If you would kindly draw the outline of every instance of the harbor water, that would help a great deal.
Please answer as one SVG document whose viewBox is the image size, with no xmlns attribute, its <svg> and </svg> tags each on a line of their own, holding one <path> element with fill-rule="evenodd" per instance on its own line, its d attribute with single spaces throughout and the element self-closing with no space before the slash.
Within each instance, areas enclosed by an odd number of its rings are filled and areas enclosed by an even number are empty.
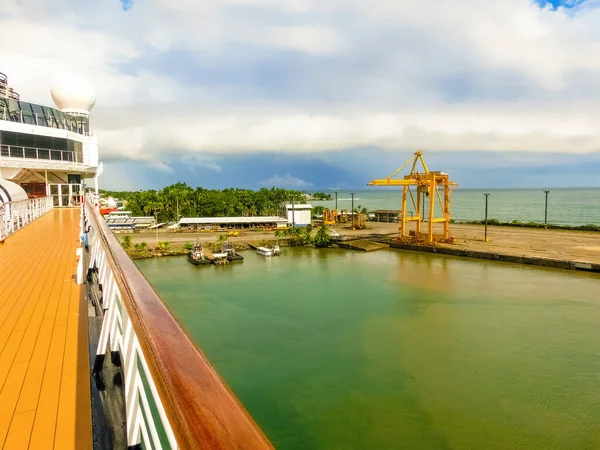
<svg viewBox="0 0 600 450">
<path fill-rule="evenodd" d="M 451 214 L 454 219 L 466 221 L 483 220 L 485 210 L 485 200 L 484 193 L 489 193 L 488 218 L 507 222 L 517 221 L 543 223 L 545 211 L 545 194 L 543 189 L 510 189 L 472 190 L 456 189 L 452 192 Z M 559 225 L 600 225 L 600 188 L 580 189 L 563 189 L 551 189 L 548 198 L 548 223 Z M 359 205 L 369 210 L 382 209 L 401 209 L 401 188 L 372 188 L 355 192 L 355 208 Z M 341 191 L 338 194 L 338 209 L 351 209 L 351 192 Z M 335 208 L 335 200 L 329 201 L 310 201 L 312 206 L 322 205 L 328 208 Z M 415 211 L 409 196 L 407 203 L 407 211 Z M 436 203 L 437 215 L 441 210 L 440 204 Z"/>
<path fill-rule="evenodd" d="M 263 258 L 252 252 L 244 252 L 245 262 L 219 267 L 195 267 L 181 257 L 140 260 L 138 265 L 172 311 L 278 449 L 533 449 L 600 448 L 600 359 L 597 352 L 600 339 L 600 303 L 597 275 L 390 250 L 366 253 L 332 249 L 284 248 L 283 257 Z"/>
</svg>

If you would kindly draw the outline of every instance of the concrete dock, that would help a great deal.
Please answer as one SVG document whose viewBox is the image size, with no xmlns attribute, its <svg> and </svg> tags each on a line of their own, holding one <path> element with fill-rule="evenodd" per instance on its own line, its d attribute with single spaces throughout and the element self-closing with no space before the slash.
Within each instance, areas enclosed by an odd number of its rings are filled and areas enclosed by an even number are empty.
<svg viewBox="0 0 600 450">
<path fill-rule="evenodd" d="M 338 247 L 353 250 L 366 251 L 366 252 L 384 249 L 391 247 L 386 243 L 376 242 L 364 239 L 353 240 L 341 241 L 337 243 Z"/>
</svg>

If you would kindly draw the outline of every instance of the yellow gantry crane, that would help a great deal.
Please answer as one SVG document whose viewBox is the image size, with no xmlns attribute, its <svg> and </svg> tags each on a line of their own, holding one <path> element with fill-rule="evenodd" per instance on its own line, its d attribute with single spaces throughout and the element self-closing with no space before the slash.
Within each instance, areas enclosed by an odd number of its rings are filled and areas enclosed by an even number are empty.
<svg viewBox="0 0 600 450">
<path fill-rule="evenodd" d="M 423 206 L 428 206 L 428 229 L 426 242 L 431 243 L 441 241 L 450 241 L 449 231 L 450 213 L 450 189 L 457 184 L 451 182 L 447 173 L 437 171 L 433 172 L 429 170 L 422 156 L 422 151 L 419 150 L 401 167 L 384 179 L 375 179 L 366 185 L 371 186 L 402 186 L 402 206 L 400 216 L 400 240 L 406 239 L 406 221 L 416 221 L 416 232 L 414 236 L 416 240 L 421 240 L 423 236 L 421 232 L 421 220 L 422 198 L 423 194 L 428 197 L 429 205 L 425 205 L 427 200 L 423 199 Z M 406 215 L 407 194 L 409 194 L 415 209 L 415 214 L 410 217 Z M 435 223 L 443 223 L 443 234 L 435 236 L 433 228 Z M 400 179 L 399 173 L 412 162 L 412 166 L 409 174 Z M 441 207 L 442 217 L 434 218 L 436 199 Z M 416 186 L 416 203 L 411 188 L 412 186 Z M 417 171 L 417 166 L 420 161 L 424 172 Z M 443 200 L 440 192 L 443 188 Z"/>
</svg>

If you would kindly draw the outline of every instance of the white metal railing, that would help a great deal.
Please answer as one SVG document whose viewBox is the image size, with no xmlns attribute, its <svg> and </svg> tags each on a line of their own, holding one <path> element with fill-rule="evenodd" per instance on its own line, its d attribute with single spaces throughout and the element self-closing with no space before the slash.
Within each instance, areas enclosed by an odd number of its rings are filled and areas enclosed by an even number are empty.
<svg viewBox="0 0 600 450">
<path fill-rule="evenodd" d="M 9 145 L 0 145 L 0 159 L 9 158 L 40 160 L 45 160 L 61 162 L 69 162 L 79 164 L 83 164 L 83 152 L 77 152 L 65 150 L 60 150 Z"/>
<path fill-rule="evenodd" d="M 204 448 L 216 450 L 233 449 L 273 450 L 271 444 L 192 340 L 170 312 L 123 248 L 99 213 L 97 196 L 89 193 L 82 209 L 82 238 L 88 249 L 83 259 L 88 259 L 88 282 L 95 283 L 89 287 L 102 293 L 95 306 L 101 307 L 103 318 L 92 375 L 97 379 L 103 379 L 102 368 L 111 363 L 122 369 L 127 445 L 131 448 L 171 449 L 178 448 Z M 105 356 L 110 351 L 110 362 Z M 82 278 L 82 268 L 77 278 Z"/>
<path fill-rule="evenodd" d="M 126 306 L 108 259 L 98 231 L 89 220 L 85 203 L 82 209 L 82 236 L 87 233 L 86 237 L 90 254 L 88 269 L 95 270 L 102 290 L 104 316 L 96 356 L 103 361 L 107 352 L 118 353 L 123 372 L 125 401 L 127 443 L 130 449 L 142 443 L 147 449 L 178 449 L 177 442 L 160 397 L 157 388 L 136 334 Z"/>
<path fill-rule="evenodd" d="M 43 197 L 0 204 L 0 242 L 21 228 L 50 211 L 53 207 L 53 202 L 50 196 Z"/>
</svg>

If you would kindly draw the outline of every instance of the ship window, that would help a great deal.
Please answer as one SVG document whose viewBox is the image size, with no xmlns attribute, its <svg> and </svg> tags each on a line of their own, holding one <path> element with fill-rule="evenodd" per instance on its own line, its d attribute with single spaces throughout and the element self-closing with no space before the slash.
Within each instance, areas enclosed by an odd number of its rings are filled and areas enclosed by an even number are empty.
<svg viewBox="0 0 600 450">
<path fill-rule="evenodd" d="M 19 133 L 18 138 L 18 145 L 20 146 L 29 147 L 33 147 L 33 149 L 36 145 L 35 139 L 35 135 L 32 135 L 24 133 Z"/>
<path fill-rule="evenodd" d="M 40 105 L 31 104 L 31 107 L 34 114 L 34 118 L 37 120 L 37 124 L 40 126 L 47 126 L 46 120 L 44 115 L 44 111 Z"/>
<path fill-rule="evenodd" d="M 67 150 L 67 139 L 59 138 L 53 138 L 53 144 L 51 148 L 59 150 Z"/>
<path fill-rule="evenodd" d="M 36 136 L 35 141 L 36 139 L 36 147 L 39 148 L 44 148 L 49 149 L 53 148 L 53 139 L 52 137 L 42 136 Z"/>
<path fill-rule="evenodd" d="M 51 121 L 52 125 L 52 127 L 57 128 L 64 128 L 64 126 L 62 122 L 62 116 L 61 118 L 58 111 L 53 109 L 54 108 L 43 107 L 44 113 L 47 118 Z"/>
<path fill-rule="evenodd" d="M 1 139 L 1 144 L 4 145 L 9 145 L 14 146 L 18 145 L 17 134 L 17 133 L 5 131 L 3 132 L 2 133 Z"/>
</svg>

